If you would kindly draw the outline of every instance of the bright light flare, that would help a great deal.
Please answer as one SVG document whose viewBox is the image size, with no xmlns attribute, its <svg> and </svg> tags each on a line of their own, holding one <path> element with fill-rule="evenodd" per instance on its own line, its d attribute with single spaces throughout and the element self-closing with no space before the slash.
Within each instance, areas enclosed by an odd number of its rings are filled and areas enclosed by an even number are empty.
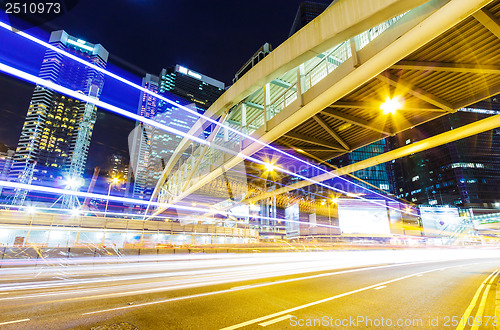
<svg viewBox="0 0 500 330">
<path fill-rule="evenodd" d="M 78 217 L 80 214 L 80 210 L 77 208 L 73 208 L 71 211 L 71 216 L 76 217 Z"/>
<path fill-rule="evenodd" d="M 65 186 L 66 189 L 77 189 L 84 185 L 83 180 L 84 179 L 72 177 L 67 177 L 63 182 Z"/>
<path fill-rule="evenodd" d="M 29 206 L 26 208 L 26 212 L 29 214 L 35 214 L 37 209 L 37 208 L 33 206 Z"/>
<path fill-rule="evenodd" d="M 277 168 L 276 167 L 274 164 L 270 163 L 266 163 L 265 166 L 267 172 L 275 172 L 273 171 Z"/>
<path fill-rule="evenodd" d="M 380 107 L 383 112 L 383 114 L 393 114 L 398 110 L 402 108 L 402 103 L 396 98 L 391 98 L 393 99 L 387 98 L 385 102 L 381 104 L 381 106 Z"/>
</svg>

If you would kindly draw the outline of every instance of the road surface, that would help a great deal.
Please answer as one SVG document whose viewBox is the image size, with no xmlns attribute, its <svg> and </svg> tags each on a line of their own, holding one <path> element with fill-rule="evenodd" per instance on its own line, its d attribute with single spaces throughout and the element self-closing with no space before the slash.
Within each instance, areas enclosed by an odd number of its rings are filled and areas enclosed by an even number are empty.
<svg viewBox="0 0 500 330">
<path fill-rule="evenodd" d="M 493 329 L 497 319 L 495 315 L 495 297 L 500 267 L 500 252 L 482 249 L 451 250 L 409 250 L 341 251 L 326 252 L 204 255 L 167 257 L 162 259 L 143 257 L 112 259 L 61 261 L 60 265 L 42 263 L 20 267 L 0 268 L 0 329 L 270 329 L 354 329 L 358 328 L 389 329 L 470 329 L 474 318 L 482 323 L 479 329 Z"/>
</svg>

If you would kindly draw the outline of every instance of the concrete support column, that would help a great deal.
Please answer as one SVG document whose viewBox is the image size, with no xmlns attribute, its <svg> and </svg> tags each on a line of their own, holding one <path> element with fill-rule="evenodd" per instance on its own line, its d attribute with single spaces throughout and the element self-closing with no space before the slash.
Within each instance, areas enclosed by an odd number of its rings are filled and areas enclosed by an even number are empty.
<svg viewBox="0 0 500 330">
<path fill-rule="evenodd" d="M 247 105 L 244 103 L 242 103 L 241 106 L 241 131 L 245 134 L 247 134 Z"/>
<path fill-rule="evenodd" d="M 270 111 L 270 103 L 271 105 L 270 96 L 270 83 L 266 83 L 263 89 L 264 93 L 264 102 L 263 115 L 264 119 L 265 131 L 268 132 L 268 122 L 270 118 L 271 120 Z"/>
<path fill-rule="evenodd" d="M 356 43 L 355 38 L 351 38 L 350 41 L 351 59 L 353 67 L 357 67 L 356 68 L 360 66 L 359 58 L 357 52 L 358 45 Z"/>
<path fill-rule="evenodd" d="M 305 79 L 305 69 L 304 64 L 300 64 L 297 70 L 297 97 L 300 101 L 300 106 L 303 106 L 304 104 L 303 98 L 303 94 L 306 90 Z"/>
</svg>

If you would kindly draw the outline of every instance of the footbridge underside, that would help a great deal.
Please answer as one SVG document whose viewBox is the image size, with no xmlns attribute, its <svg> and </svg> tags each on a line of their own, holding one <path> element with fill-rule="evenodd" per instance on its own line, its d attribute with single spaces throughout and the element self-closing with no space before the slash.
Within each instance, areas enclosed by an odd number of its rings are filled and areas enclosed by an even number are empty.
<svg viewBox="0 0 500 330">
<path fill-rule="evenodd" d="M 153 195 L 161 201 L 178 202 L 242 162 L 246 156 L 252 156 L 270 142 L 313 159 L 327 160 L 352 151 L 373 142 L 411 128 L 500 93 L 500 67 L 498 61 L 500 54 L 500 0 L 382 0 L 374 1 L 338 0 L 313 21 L 283 43 L 248 72 L 222 95 L 204 114 L 220 122 L 207 139 L 212 145 L 198 145 L 185 137 L 167 163 Z M 379 106 L 388 99 L 397 99 L 402 106 L 395 113 L 383 112 Z M 190 135 L 198 137 L 207 120 L 201 119 L 190 129 Z M 189 147 L 192 152 L 188 159 L 180 157 Z M 341 174 L 357 170 L 355 166 Z M 401 153 L 395 153 L 394 158 L 401 157 Z"/>
</svg>

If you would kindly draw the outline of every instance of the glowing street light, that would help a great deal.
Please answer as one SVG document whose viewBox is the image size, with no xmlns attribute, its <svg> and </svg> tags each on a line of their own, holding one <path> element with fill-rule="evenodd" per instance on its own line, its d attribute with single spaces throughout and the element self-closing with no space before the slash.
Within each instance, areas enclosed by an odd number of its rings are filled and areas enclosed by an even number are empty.
<svg viewBox="0 0 500 330">
<path fill-rule="evenodd" d="M 266 163 L 265 166 L 267 172 L 273 172 L 276 168 L 276 166 L 274 164 L 270 163 Z"/>
<path fill-rule="evenodd" d="M 338 204 L 339 199 L 335 197 L 332 197 L 331 199 L 331 203 L 334 204 Z"/>
<path fill-rule="evenodd" d="M 383 112 L 383 114 L 393 114 L 398 110 L 402 108 L 402 105 L 400 101 L 396 98 L 391 98 L 393 99 L 387 98 L 385 102 L 381 104 L 380 108 Z"/>
<path fill-rule="evenodd" d="M 32 215 L 36 213 L 36 207 L 32 206 L 28 206 L 26 209 L 26 211 L 27 213 Z"/>
<path fill-rule="evenodd" d="M 80 210 L 77 208 L 73 208 L 71 211 L 71 215 L 74 217 L 78 217 L 80 213 Z"/>
<path fill-rule="evenodd" d="M 65 186 L 66 189 L 75 190 L 83 186 L 83 179 L 76 177 L 67 177 L 63 182 Z"/>
<path fill-rule="evenodd" d="M 110 192 L 113 185 L 118 185 L 116 184 L 120 183 L 120 179 L 117 177 L 113 177 L 109 185 L 106 203 L 104 215 L 105 218 L 106 216 L 107 210 L 108 208 Z"/>
</svg>

